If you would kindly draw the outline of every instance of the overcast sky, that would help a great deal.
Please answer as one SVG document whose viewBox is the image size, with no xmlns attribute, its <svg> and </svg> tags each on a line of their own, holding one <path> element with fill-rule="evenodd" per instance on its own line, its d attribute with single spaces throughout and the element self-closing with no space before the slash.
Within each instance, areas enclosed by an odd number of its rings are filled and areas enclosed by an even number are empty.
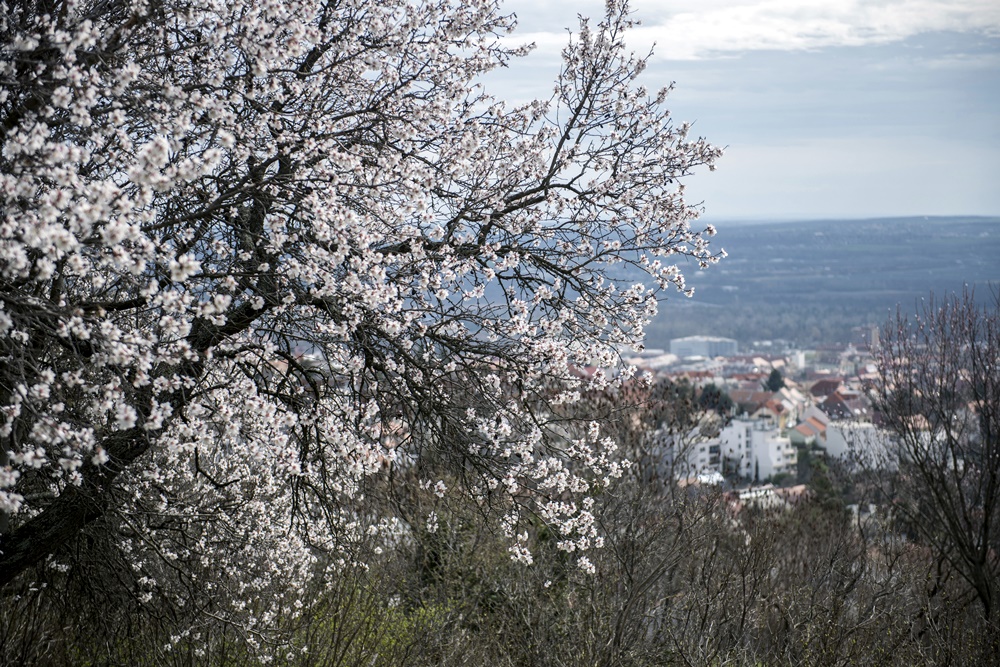
<svg viewBox="0 0 1000 667">
<path fill-rule="evenodd" d="M 629 46 L 643 53 L 655 42 L 655 55 L 643 80 L 652 90 L 675 80 L 678 88 L 668 102 L 675 118 L 694 122 L 695 132 L 728 149 L 715 173 L 701 172 L 688 181 L 689 200 L 703 201 L 706 219 L 789 219 L 915 215 L 1000 215 L 1000 0 L 632 0 L 636 17 L 643 23 L 634 32 Z M 507 0 L 505 7 L 519 16 L 518 41 L 537 43 L 535 53 L 488 82 L 494 93 L 513 102 L 549 95 L 568 27 L 577 27 L 577 13 L 601 18 L 604 2 L 556 0 Z"/>
</svg>

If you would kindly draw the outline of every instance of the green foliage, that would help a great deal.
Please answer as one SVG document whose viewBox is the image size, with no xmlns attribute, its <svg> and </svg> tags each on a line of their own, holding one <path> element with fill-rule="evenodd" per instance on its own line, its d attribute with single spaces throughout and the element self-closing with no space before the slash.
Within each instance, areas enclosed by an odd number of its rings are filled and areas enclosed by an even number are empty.
<svg viewBox="0 0 1000 667">
<path fill-rule="evenodd" d="M 785 472 L 774 474 L 770 479 L 770 482 L 776 486 L 785 486 L 793 481 L 793 477 L 791 473 Z"/>
<path fill-rule="evenodd" d="M 722 416 L 727 416 L 731 414 L 734 406 L 734 402 L 728 393 L 713 383 L 702 388 L 698 397 L 698 404 L 701 409 L 709 411 L 713 411 Z"/>
<path fill-rule="evenodd" d="M 387 596 L 383 586 L 345 582 L 328 592 L 303 615 L 304 621 L 296 630 L 290 642 L 291 649 L 282 664 L 302 666 L 314 665 L 379 667 L 404 664 L 413 652 L 425 655 L 433 654 L 433 648 L 426 639 L 436 636 L 448 622 L 449 612 L 447 604 L 431 604 L 406 607 L 397 596 Z"/>
<path fill-rule="evenodd" d="M 776 392 L 785 387 L 785 383 L 781 372 L 777 369 L 773 369 L 770 374 L 765 384 L 766 387 L 769 391 Z"/>
</svg>

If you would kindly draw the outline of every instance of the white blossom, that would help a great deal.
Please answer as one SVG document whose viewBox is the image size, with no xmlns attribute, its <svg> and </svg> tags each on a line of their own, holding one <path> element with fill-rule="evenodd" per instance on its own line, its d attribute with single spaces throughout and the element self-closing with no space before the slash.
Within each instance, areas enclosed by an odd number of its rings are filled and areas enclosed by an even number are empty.
<svg viewBox="0 0 1000 667">
<path fill-rule="evenodd" d="M 686 203 L 679 181 L 719 158 L 720 151 L 672 122 L 663 101 L 632 84 L 645 62 L 624 52 L 622 34 L 631 24 L 625 3 L 612 0 L 602 21 L 569 38 L 552 98 L 509 107 L 481 92 L 488 73 L 523 53 L 499 40 L 515 23 L 492 2 L 416 3 L 404 0 L 344 2 L 165 1 L 133 14 L 99 2 L 87 11 L 39 15 L 16 4 L 5 18 L 10 44 L 0 47 L 0 105 L 9 110 L 0 162 L 0 447 L 9 454 L 0 471 L 0 507 L 13 525 L 0 539 L 0 572 L 32 522 L 67 510 L 67 503 L 110 485 L 117 512 L 136 522 L 115 544 L 152 583 L 136 594 L 184 596 L 170 573 L 189 566 L 218 576 L 218 607 L 247 624 L 273 581 L 301 588 L 310 575 L 349 558 L 350 546 L 396 517 L 378 516 L 365 499 L 366 486 L 428 477 L 424 492 L 441 504 L 457 496 L 499 498 L 514 561 L 533 562 L 524 517 L 538 515 L 559 535 L 559 548 L 581 554 L 601 543 L 588 494 L 595 484 L 609 485 L 625 468 L 598 425 L 570 438 L 557 409 L 630 377 L 616 372 L 619 348 L 638 345 L 666 290 L 690 293 L 678 268 L 686 258 L 707 266 L 721 256 L 692 224 L 699 211 Z M 456 470 L 476 470 L 475 482 L 448 476 Z M 605 367 L 584 381 L 581 366 Z M 53 536 L 50 553 L 72 537 Z M 440 530 L 433 512 L 423 528 Z"/>
</svg>

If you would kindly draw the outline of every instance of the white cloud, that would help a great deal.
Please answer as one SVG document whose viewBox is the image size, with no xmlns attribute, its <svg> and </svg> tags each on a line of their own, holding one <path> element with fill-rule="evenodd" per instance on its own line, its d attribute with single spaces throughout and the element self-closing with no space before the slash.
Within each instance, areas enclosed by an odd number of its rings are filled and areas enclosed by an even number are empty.
<svg viewBox="0 0 1000 667">
<path fill-rule="evenodd" d="M 837 0 L 821 2 L 813 0 L 755 0 L 757 1 L 699 3 L 696 10 L 686 9 L 690 2 L 672 2 L 657 4 L 657 14 L 669 16 L 659 22 L 651 16 L 645 27 L 639 29 L 634 37 L 643 42 L 657 42 L 659 57 L 675 59 L 692 59 L 730 52 L 767 49 L 798 50 L 837 46 L 854 46 L 894 42 L 922 33 L 937 31 L 982 32 L 1000 35 L 1000 4 L 994 0 Z M 640 15 L 654 7 L 643 2 L 637 9 Z"/>
<path fill-rule="evenodd" d="M 630 44 L 641 52 L 655 42 L 657 57 L 668 59 L 697 59 L 724 56 L 751 50 L 806 50 L 827 47 L 890 43 L 923 33 L 938 31 L 978 32 L 1000 37 L 1000 3 L 995 0 L 639 0 L 634 3 L 635 14 L 644 24 L 631 34 Z M 540 52 L 561 47 L 566 44 L 566 33 L 555 25 L 542 25 L 561 15 L 564 24 L 578 11 L 598 19 L 603 11 L 603 3 L 557 3 L 549 1 L 533 6 L 525 1 L 506 4 L 528 20 L 532 34 L 518 37 L 537 41 Z M 565 8 L 564 12 L 555 11 L 560 4 Z"/>
<path fill-rule="evenodd" d="M 687 182 L 689 202 L 704 201 L 708 218 L 767 217 L 818 217 L 964 213 L 995 214 L 1000 208 L 1000 194 L 995 185 L 1000 169 L 1000 137 L 998 120 L 1000 0 L 632 0 L 642 25 L 629 45 L 641 53 L 655 40 L 657 57 L 643 75 L 650 89 L 676 78 L 680 85 L 669 103 L 677 118 L 696 121 L 695 132 L 729 148 L 715 173 L 702 172 Z M 604 0 L 507 0 L 503 6 L 518 13 L 525 31 L 513 34 L 513 42 L 535 41 L 539 48 L 534 54 L 494 73 L 494 92 L 512 102 L 550 95 L 557 58 L 578 13 L 600 19 L 604 10 Z M 938 30 L 953 33 L 906 44 L 902 40 Z M 879 49 L 835 49 L 830 47 L 887 44 Z"/>
</svg>

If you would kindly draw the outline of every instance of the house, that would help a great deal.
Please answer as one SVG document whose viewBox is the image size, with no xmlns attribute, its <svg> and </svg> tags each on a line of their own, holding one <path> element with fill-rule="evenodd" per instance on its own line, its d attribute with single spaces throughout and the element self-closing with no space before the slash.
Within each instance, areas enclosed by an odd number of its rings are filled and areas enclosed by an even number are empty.
<svg viewBox="0 0 1000 667">
<path fill-rule="evenodd" d="M 837 376 L 832 377 L 825 377 L 816 381 L 809 387 L 809 391 L 812 396 L 816 398 L 825 398 L 836 392 L 843 384 L 844 378 Z"/>
<path fill-rule="evenodd" d="M 792 421 L 800 418 L 809 403 L 805 395 L 796 387 L 791 385 L 790 381 L 786 380 L 786 386 L 781 389 L 776 393 L 780 396 L 780 400 L 789 408 Z"/>
<path fill-rule="evenodd" d="M 730 492 L 727 496 L 730 511 L 735 515 L 739 514 L 745 508 L 753 507 L 766 510 L 789 509 L 801 502 L 811 494 L 805 485 L 800 485 L 787 488 L 777 488 L 770 484 L 766 484 L 762 486 Z"/>
<path fill-rule="evenodd" d="M 809 417 L 788 432 L 791 443 L 799 447 L 810 446 L 817 444 L 821 445 L 825 442 L 826 436 L 826 423 L 821 421 L 815 417 Z"/>
<path fill-rule="evenodd" d="M 854 392 L 842 388 L 828 396 L 816 406 L 833 420 L 854 419 L 868 419 L 870 406 L 868 402 L 860 393 Z"/>
<path fill-rule="evenodd" d="M 734 389 L 729 392 L 730 397 L 740 410 L 752 414 L 764 407 L 766 403 L 774 398 L 774 392 L 740 388 Z"/>
<path fill-rule="evenodd" d="M 828 456 L 832 457 L 858 460 L 862 459 L 870 463 L 875 463 L 872 458 L 882 459 L 886 456 L 888 439 L 887 434 L 869 422 L 838 422 L 828 426 L 826 430 L 826 436 L 822 444 Z"/>
<path fill-rule="evenodd" d="M 780 401 L 774 398 L 768 400 L 754 412 L 750 414 L 750 419 L 762 419 L 767 420 L 776 425 L 779 431 L 784 432 L 790 420 L 790 410 Z"/>
</svg>

